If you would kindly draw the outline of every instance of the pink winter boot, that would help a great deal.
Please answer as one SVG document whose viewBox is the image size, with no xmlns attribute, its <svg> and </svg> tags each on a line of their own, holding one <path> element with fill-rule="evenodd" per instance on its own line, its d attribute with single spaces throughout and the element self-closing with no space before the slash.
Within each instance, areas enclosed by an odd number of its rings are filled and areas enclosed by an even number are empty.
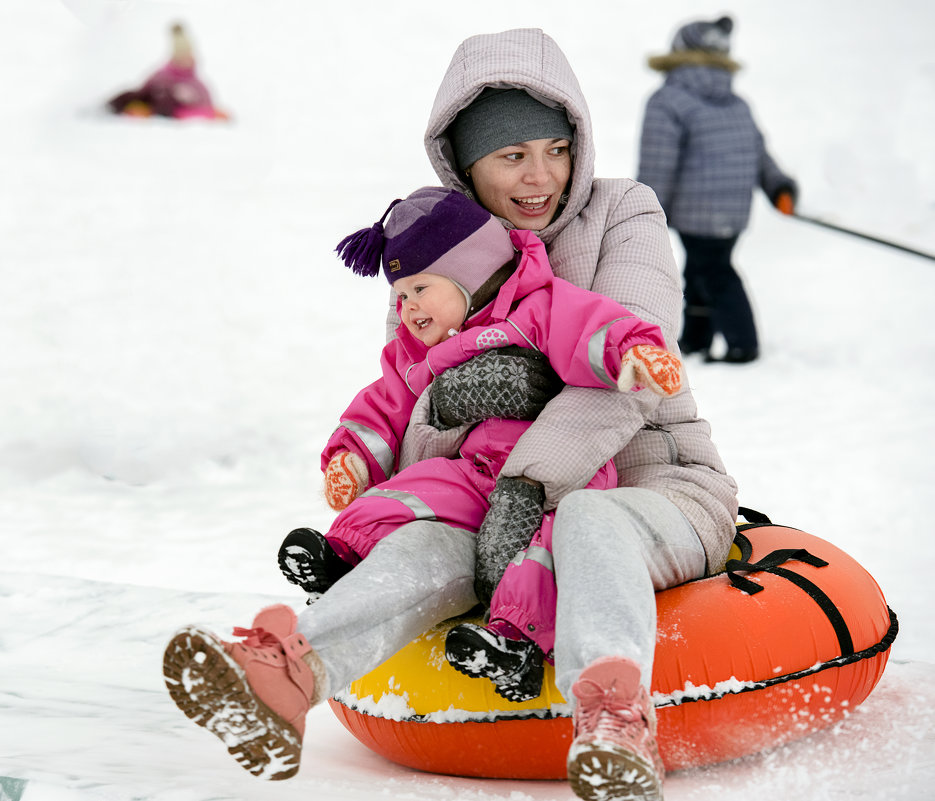
<svg viewBox="0 0 935 801">
<path fill-rule="evenodd" d="M 634 661 L 618 657 L 603 657 L 590 664 L 580 675 L 572 690 L 578 701 L 574 716 L 575 737 L 567 758 L 568 778 L 573 790 L 580 798 L 595 801 L 638 799 L 645 801 L 661 801 L 664 770 L 657 748 L 655 711 L 646 691 L 640 683 L 640 668 Z"/>
<path fill-rule="evenodd" d="M 234 635 L 245 638 L 243 643 L 223 642 L 208 631 L 195 627 L 185 627 L 174 636 L 165 650 L 163 671 L 168 690 L 175 703 L 189 718 L 221 739 L 237 762 L 255 776 L 273 780 L 289 778 L 298 772 L 306 717 L 314 693 L 315 681 L 311 670 L 301 657 L 312 650 L 303 636 L 296 632 L 296 615 L 288 606 L 274 605 L 264 609 L 256 616 L 251 629 L 234 628 Z"/>
</svg>

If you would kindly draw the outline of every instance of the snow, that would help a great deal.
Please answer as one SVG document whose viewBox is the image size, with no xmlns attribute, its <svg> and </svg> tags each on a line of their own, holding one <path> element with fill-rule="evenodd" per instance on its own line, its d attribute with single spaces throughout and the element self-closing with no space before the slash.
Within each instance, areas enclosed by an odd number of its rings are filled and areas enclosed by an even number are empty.
<svg viewBox="0 0 935 801">
<path fill-rule="evenodd" d="M 647 54 L 664 52 L 678 22 L 724 9 L 683 0 L 663 4 L 479 0 L 457 9 L 438 3 L 265 1 L 10 0 L 0 5 L 4 85 L 0 116 L 0 543 L 0 800 L 91 801 L 244 799 L 538 801 L 572 797 L 565 783 L 484 781 L 420 774 L 385 761 L 356 742 L 323 705 L 310 714 L 301 773 L 288 783 L 259 783 L 236 766 L 218 743 L 179 714 L 161 684 L 161 649 L 176 628 L 194 622 L 226 633 L 268 602 L 302 603 L 276 570 L 274 551 L 290 528 L 332 519 L 320 496 L 318 452 L 351 394 L 375 377 L 383 332 L 384 286 L 352 277 L 331 253 L 342 236 L 375 220 L 391 199 L 434 181 L 420 142 L 437 83 L 457 43 L 467 35 L 519 26 L 541 26 L 558 40 L 577 70 L 594 115 L 600 176 L 633 175 L 642 104 L 660 80 L 643 65 Z M 793 744 L 728 764 L 676 773 L 665 784 L 671 801 L 748 799 L 932 798 L 935 769 L 935 628 L 927 586 L 935 549 L 930 530 L 935 390 L 934 263 L 778 215 L 760 197 L 736 258 L 753 299 L 764 343 L 762 360 L 743 367 L 688 362 L 690 380 L 745 505 L 834 542 L 875 576 L 902 625 L 883 680 L 868 700 L 840 724 Z M 935 58 L 929 42 L 935 7 L 915 0 L 759 3 L 735 0 L 734 56 L 746 65 L 735 86 L 752 104 L 777 160 L 801 181 L 801 211 L 935 254 Z M 136 83 L 166 56 L 168 22 L 189 22 L 202 71 L 233 123 L 120 120 L 99 113 L 102 100 Z"/>
</svg>

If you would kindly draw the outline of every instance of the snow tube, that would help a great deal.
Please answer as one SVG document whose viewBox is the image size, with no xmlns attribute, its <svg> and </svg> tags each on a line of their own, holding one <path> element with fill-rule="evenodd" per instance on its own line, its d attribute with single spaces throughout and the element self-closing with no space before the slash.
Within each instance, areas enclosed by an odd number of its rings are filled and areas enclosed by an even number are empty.
<svg viewBox="0 0 935 801">
<path fill-rule="evenodd" d="M 111 112 L 120 116 L 140 118 L 149 118 L 155 116 L 165 116 L 169 119 L 183 120 L 207 120 L 228 121 L 230 117 L 227 112 L 209 105 L 189 106 L 179 106 L 169 115 L 157 114 L 149 102 L 137 97 L 132 97 L 136 93 L 128 92 L 110 101 L 108 107 Z"/>
<path fill-rule="evenodd" d="M 772 524 L 763 516 L 745 511 L 748 524 L 740 524 L 725 572 L 657 593 L 658 634 L 651 690 L 658 717 L 658 745 L 668 771 L 729 760 L 797 739 L 844 718 L 867 697 L 882 675 L 898 625 L 876 582 L 854 559 L 827 541 L 793 528 Z M 447 631 L 466 617 L 438 625 L 333 698 L 330 706 L 347 729 L 368 748 L 399 764 L 433 773 L 490 778 L 562 779 L 566 776 L 565 759 L 572 735 L 571 710 L 555 686 L 551 666 L 547 668 L 542 694 L 530 702 L 512 703 L 495 695 L 491 681 L 463 676 L 448 665 L 443 654 Z"/>
</svg>

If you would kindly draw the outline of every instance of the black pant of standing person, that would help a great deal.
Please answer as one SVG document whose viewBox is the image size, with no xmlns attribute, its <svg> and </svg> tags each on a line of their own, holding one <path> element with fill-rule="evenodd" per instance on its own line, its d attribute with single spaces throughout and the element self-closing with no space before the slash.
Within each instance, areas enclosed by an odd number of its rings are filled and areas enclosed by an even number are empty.
<svg viewBox="0 0 935 801">
<path fill-rule="evenodd" d="M 679 343 L 682 354 L 703 353 L 708 361 L 720 361 L 742 363 L 755 360 L 758 355 L 758 339 L 752 309 L 740 277 L 731 264 L 731 255 L 738 237 L 720 238 L 679 234 L 686 253 L 684 274 L 685 290 L 685 302 L 683 328 Z M 727 349 L 723 357 L 718 360 L 709 354 L 715 333 L 720 333 L 726 341 Z"/>
</svg>

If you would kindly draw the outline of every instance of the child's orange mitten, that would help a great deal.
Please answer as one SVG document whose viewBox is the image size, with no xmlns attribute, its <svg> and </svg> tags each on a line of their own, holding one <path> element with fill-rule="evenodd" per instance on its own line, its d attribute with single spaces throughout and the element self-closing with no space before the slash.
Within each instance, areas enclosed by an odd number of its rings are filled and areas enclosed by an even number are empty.
<svg viewBox="0 0 935 801">
<path fill-rule="evenodd" d="M 775 207 L 782 213 L 788 215 L 793 215 L 795 212 L 795 200 L 792 194 L 786 190 L 778 194 L 774 203 Z"/>
<path fill-rule="evenodd" d="M 329 462 L 324 475 L 324 493 L 329 506 L 336 511 L 342 511 L 369 485 L 369 473 L 366 462 L 359 456 L 352 452 L 345 451 L 334 456 Z"/>
<path fill-rule="evenodd" d="M 670 396 L 677 394 L 682 387 L 681 362 L 675 355 L 664 349 L 651 345 L 636 345 L 623 354 L 620 375 L 616 384 L 621 393 L 637 387 L 646 387 L 659 395 Z"/>
</svg>

